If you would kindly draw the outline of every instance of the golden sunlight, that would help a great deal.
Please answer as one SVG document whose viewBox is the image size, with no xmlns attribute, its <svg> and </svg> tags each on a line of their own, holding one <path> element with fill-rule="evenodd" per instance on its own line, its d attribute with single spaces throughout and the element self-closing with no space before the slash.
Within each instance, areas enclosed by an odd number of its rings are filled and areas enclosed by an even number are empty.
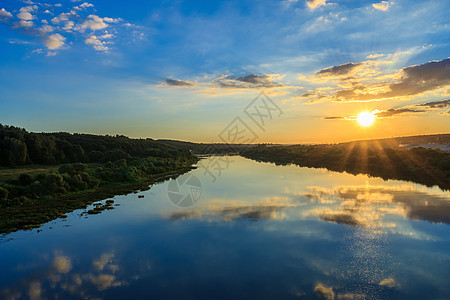
<svg viewBox="0 0 450 300">
<path fill-rule="evenodd" d="M 376 117 L 375 117 L 374 113 L 367 112 L 363 112 L 359 114 L 356 119 L 361 126 L 365 126 L 366 127 L 372 125 Z"/>
</svg>

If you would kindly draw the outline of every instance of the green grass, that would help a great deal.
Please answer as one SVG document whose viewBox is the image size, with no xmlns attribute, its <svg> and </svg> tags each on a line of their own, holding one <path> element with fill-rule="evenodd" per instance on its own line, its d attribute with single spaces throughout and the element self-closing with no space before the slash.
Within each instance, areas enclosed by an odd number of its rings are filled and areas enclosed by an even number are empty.
<svg viewBox="0 0 450 300">
<path fill-rule="evenodd" d="M 0 167 L 0 184 L 4 183 L 9 180 L 13 180 L 17 178 L 20 174 L 27 173 L 31 174 L 31 175 L 35 176 L 41 173 L 48 173 L 57 172 L 59 168 L 62 164 L 60 165 L 28 165 L 17 167 Z M 99 163 L 88 163 L 88 172 L 95 170 L 97 168 L 103 165 Z"/>
<path fill-rule="evenodd" d="M 190 171 L 193 167 L 185 167 L 178 170 L 153 175 L 139 182 L 108 182 L 93 190 L 87 190 L 71 193 L 61 196 L 50 196 L 36 200 L 21 206 L 6 207 L 0 208 L 0 234 L 9 233 L 19 230 L 37 228 L 45 223 L 58 218 L 65 218 L 67 213 L 71 212 L 77 209 L 83 209 L 92 203 L 119 195 L 124 195 L 141 190 L 145 190 L 149 189 L 151 184 L 167 179 L 167 175 L 171 175 L 175 176 Z M 57 170 L 58 166 L 53 166 L 44 168 L 37 166 L 33 166 L 34 168 L 26 167 L 10 169 L 2 169 L 0 172 L 7 170 L 5 177 L 15 173 L 8 170 L 23 170 L 16 173 L 16 176 L 26 170 L 35 170 L 40 169 L 39 174 L 43 170 L 50 172 Z M 89 167 L 94 168 L 99 167 L 93 164 Z"/>
</svg>

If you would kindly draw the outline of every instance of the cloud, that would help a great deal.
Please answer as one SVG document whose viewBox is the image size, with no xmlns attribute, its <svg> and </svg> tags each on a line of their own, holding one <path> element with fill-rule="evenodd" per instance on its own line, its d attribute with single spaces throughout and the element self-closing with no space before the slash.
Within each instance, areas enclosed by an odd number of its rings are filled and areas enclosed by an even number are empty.
<svg viewBox="0 0 450 300">
<path fill-rule="evenodd" d="M 44 45 L 50 50 L 55 50 L 61 48 L 65 43 L 66 38 L 61 35 L 57 33 L 55 33 L 43 39 Z"/>
<path fill-rule="evenodd" d="M 14 28 L 30 28 L 34 26 L 35 25 L 33 21 L 28 21 L 22 20 L 18 22 L 14 22 Z"/>
<path fill-rule="evenodd" d="M 442 100 L 431 102 L 429 102 L 421 104 L 418 104 L 415 106 L 422 107 L 433 109 L 444 109 L 450 106 L 450 99 L 446 99 L 448 100 Z"/>
<path fill-rule="evenodd" d="M 35 15 L 34 17 L 31 13 L 37 11 L 38 7 L 35 5 L 31 6 L 28 6 L 20 8 L 19 12 L 17 15 L 18 19 L 25 21 L 29 21 L 35 19 Z"/>
<path fill-rule="evenodd" d="M 94 5 L 90 3 L 85 2 L 83 3 L 82 4 L 78 6 L 74 6 L 73 8 L 77 10 L 86 9 L 90 7 L 94 7 Z"/>
<path fill-rule="evenodd" d="M 13 19 L 13 15 L 10 12 L 6 11 L 3 7 L 1 10 L 0 8 L 0 22 L 8 22 L 12 17 Z"/>
<path fill-rule="evenodd" d="M 11 13 L 4 8 L 0 8 L 0 22 L 13 22 L 11 29 L 17 30 L 29 37 L 40 37 L 47 49 L 52 50 L 61 49 L 63 45 L 72 45 L 80 41 L 90 45 L 94 50 L 108 52 L 112 43 L 111 39 L 116 38 L 117 33 L 130 30 L 132 29 L 126 27 L 122 28 L 115 25 L 124 20 L 121 18 L 101 17 L 91 13 L 86 9 L 94 7 L 90 2 L 78 2 L 78 6 L 68 7 L 66 11 L 58 11 L 54 16 L 51 7 L 56 10 L 56 4 L 52 5 L 43 3 L 25 6 Z M 130 35 L 138 34 L 143 27 L 134 26 Z M 29 51 L 33 53 L 40 53 L 39 51 L 33 52 L 31 51 L 44 48 L 42 44 Z M 56 51 L 45 52 L 46 55 L 51 56 L 56 55 Z M 96 30 L 96 35 L 91 32 Z M 111 28 L 106 31 L 105 28 Z M 55 33 L 50 36 L 49 33 Z M 66 40 L 70 39 L 70 43 Z"/>
<path fill-rule="evenodd" d="M 361 63 L 355 63 L 352 62 L 344 64 L 327 68 L 316 72 L 316 75 L 321 76 L 337 76 L 346 75 L 348 74 L 357 67 L 363 64 Z"/>
<path fill-rule="evenodd" d="M 367 225 L 362 222 L 362 221 L 358 219 L 353 215 L 349 213 L 341 212 L 340 212 L 325 211 L 318 214 L 319 218 L 322 220 L 335 223 L 349 225 L 353 226 L 362 225 Z"/>
<path fill-rule="evenodd" d="M 258 88 L 265 87 L 263 88 L 278 87 L 284 86 L 273 81 L 273 76 L 267 75 L 263 75 L 251 74 L 245 76 L 239 77 L 235 77 L 227 75 L 223 76 L 216 80 L 219 87 L 226 88 L 236 88 L 241 89 L 254 88 Z"/>
<path fill-rule="evenodd" d="M 107 47 L 105 42 L 100 40 L 97 36 L 91 35 L 85 40 L 85 44 L 92 45 L 95 50 L 100 51 L 108 51 L 109 49 L 109 47 Z"/>
<path fill-rule="evenodd" d="M 381 286 L 386 286 L 392 288 L 396 286 L 397 286 L 396 282 L 394 278 L 385 278 L 387 279 L 383 279 L 379 284 Z"/>
<path fill-rule="evenodd" d="M 448 100 L 443 100 L 430 102 L 419 104 L 410 105 L 399 108 L 392 108 L 384 110 L 375 110 L 371 112 L 378 118 L 388 118 L 412 114 L 419 113 L 423 113 L 434 110 L 442 110 L 450 106 L 450 99 L 446 99 Z M 344 116 L 346 117 L 338 116 L 327 116 L 320 118 L 326 120 L 349 120 L 353 121 L 356 120 L 356 116 Z M 314 96 L 314 94 L 307 93 L 307 96 Z"/>
<path fill-rule="evenodd" d="M 52 264 L 53 268 L 59 273 L 68 273 L 72 268 L 71 260 L 68 257 L 64 256 L 59 256 L 55 258 Z"/>
<path fill-rule="evenodd" d="M 34 281 L 32 282 L 31 282 L 29 287 L 28 294 L 30 300 L 36 300 L 41 299 L 41 283 L 38 281 Z"/>
<path fill-rule="evenodd" d="M 38 10 L 38 6 L 37 5 L 34 5 L 30 6 L 23 7 L 18 11 L 23 12 L 34 12 Z"/>
<path fill-rule="evenodd" d="M 35 17 L 31 14 L 28 12 L 21 12 L 16 16 L 21 20 L 33 20 Z"/>
<path fill-rule="evenodd" d="M 372 4 L 373 7 L 378 10 L 387 11 L 392 4 L 394 2 L 389 3 L 389 1 L 381 1 L 380 3 L 376 3 Z"/>
<path fill-rule="evenodd" d="M 352 83 L 353 87 L 346 89 L 337 90 L 332 98 L 336 101 L 366 101 L 383 100 L 388 98 L 414 96 L 425 92 L 429 92 L 450 85 L 450 58 L 444 59 L 445 60 L 428 62 L 421 65 L 417 65 L 404 68 L 393 77 L 398 77 L 397 81 L 389 84 L 383 83 L 364 84 Z"/>
<path fill-rule="evenodd" d="M 184 81 L 175 79 L 166 79 L 165 82 L 166 85 L 171 86 L 194 86 L 194 84 L 188 81 Z"/>
<path fill-rule="evenodd" d="M 328 0 L 308 0 L 307 3 L 306 3 L 308 7 L 312 10 L 316 9 L 317 7 L 324 6 L 326 5 L 326 1 Z"/>
<path fill-rule="evenodd" d="M 68 31 L 72 29 L 74 27 L 75 23 L 72 21 L 66 21 L 63 28 L 62 29 L 66 31 Z"/>
<path fill-rule="evenodd" d="M 330 13 L 327 15 L 319 16 L 311 22 L 308 22 L 304 27 L 303 32 L 312 33 L 316 33 L 322 31 L 328 30 L 334 28 L 333 24 L 336 24 L 347 20 L 347 18 L 345 17 L 340 17 L 340 13 Z"/>
<path fill-rule="evenodd" d="M 306 213 L 306 215 L 313 215 L 318 217 L 323 220 L 343 224 L 355 226 L 359 225 L 379 230 L 392 228 L 390 220 L 392 215 L 399 215 L 406 218 L 419 220 L 423 220 L 436 223 L 450 223 L 450 206 L 449 197 L 444 194 L 436 194 L 432 193 L 427 190 L 417 190 L 413 188 L 404 186 L 393 187 L 387 186 L 338 186 L 333 189 L 327 190 L 320 187 L 309 187 L 310 191 L 304 195 L 313 202 L 327 204 L 324 208 L 313 209 Z"/>
<path fill-rule="evenodd" d="M 346 117 L 334 116 L 327 116 L 329 117 L 324 117 L 321 119 L 330 120 L 344 120 L 348 119 Z"/>
<path fill-rule="evenodd" d="M 398 109 L 392 108 L 376 113 L 375 115 L 379 118 L 387 118 L 399 115 L 399 114 L 403 114 L 418 113 L 427 112 L 424 110 L 416 110 L 408 108 L 400 108 Z"/>
<path fill-rule="evenodd" d="M 335 298 L 335 294 L 332 287 L 328 287 L 321 283 L 317 283 L 314 289 L 314 291 L 317 296 L 327 300 L 334 300 Z"/>
<path fill-rule="evenodd" d="M 45 25 L 41 26 L 39 29 L 38 27 L 39 32 L 43 33 L 44 34 L 51 32 L 55 31 L 54 30 L 54 28 L 52 26 L 48 25 Z"/>
<path fill-rule="evenodd" d="M 68 13 L 62 13 L 52 19 L 51 20 L 52 23 L 57 24 L 58 24 L 64 21 L 68 21 L 69 19 L 73 14 L 70 12 Z"/>
<path fill-rule="evenodd" d="M 105 253 L 101 255 L 101 256 L 98 260 L 94 260 L 93 262 L 93 266 L 99 271 L 103 271 L 103 270 L 107 264 L 111 263 L 113 258 L 114 258 L 114 254 L 112 253 Z"/>
<path fill-rule="evenodd" d="M 93 31 L 100 30 L 98 29 L 103 29 L 109 26 L 106 22 L 110 22 L 114 21 L 114 19 L 108 18 L 102 18 L 96 15 L 89 15 L 85 21 L 81 24 L 81 30 L 84 31 L 84 29 L 90 29 Z"/>
</svg>

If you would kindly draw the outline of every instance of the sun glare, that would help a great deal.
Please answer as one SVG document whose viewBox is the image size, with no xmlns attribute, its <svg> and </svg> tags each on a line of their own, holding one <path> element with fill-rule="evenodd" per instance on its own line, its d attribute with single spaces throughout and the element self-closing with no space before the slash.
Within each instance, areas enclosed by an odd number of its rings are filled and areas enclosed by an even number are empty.
<svg viewBox="0 0 450 300">
<path fill-rule="evenodd" d="M 367 112 L 362 112 L 357 116 L 357 120 L 360 125 L 366 127 L 372 125 L 375 119 L 375 115 L 373 113 Z"/>
</svg>

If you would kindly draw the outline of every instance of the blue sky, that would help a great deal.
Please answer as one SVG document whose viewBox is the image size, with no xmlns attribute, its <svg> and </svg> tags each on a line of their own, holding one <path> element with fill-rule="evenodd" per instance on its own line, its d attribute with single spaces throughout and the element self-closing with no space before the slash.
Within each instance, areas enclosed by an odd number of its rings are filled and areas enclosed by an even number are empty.
<svg viewBox="0 0 450 300">
<path fill-rule="evenodd" d="M 450 48 L 449 1 L 330 1 L 326 0 L 236 1 L 32 1 L 2 0 L 0 7 L 0 123 L 23 127 L 32 131 L 62 131 L 107 134 L 123 134 L 134 137 L 170 138 L 197 141 L 219 141 L 218 134 L 236 117 L 245 117 L 244 108 L 263 90 L 283 112 L 282 116 L 275 118 L 257 133 L 259 142 L 331 142 L 363 138 L 448 132 L 449 119 L 450 77 L 448 55 Z M 377 114 L 377 121 L 369 128 L 360 128 L 354 117 L 363 110 Z"/>
</svg>

